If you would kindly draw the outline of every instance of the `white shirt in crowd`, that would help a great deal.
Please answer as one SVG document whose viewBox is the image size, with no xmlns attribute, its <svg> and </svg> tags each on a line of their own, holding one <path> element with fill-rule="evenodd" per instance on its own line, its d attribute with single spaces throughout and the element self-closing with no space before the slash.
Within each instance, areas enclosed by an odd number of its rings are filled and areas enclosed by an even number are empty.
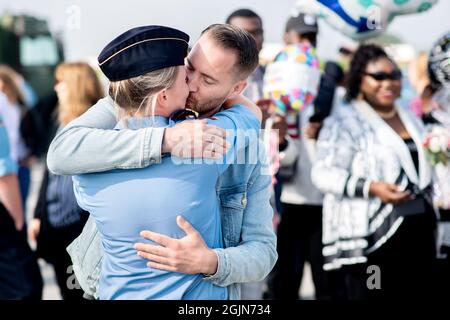
<svg viewBox="0 0 450 320">
<path fill-rule="evenodd" d="M 0 113 L 2 116 L 4 124 L 6 128 L 9 140 L 10 147 L 11 153 L 11 158 L 17 162 L 25 158 L 27 154 L 27 150 L 20 133 L 21 113 L 21 109 L 19 105 L 15 105 L 10 103 L 7 98 L 4 94 L 0 92 Z"/>
</svg>

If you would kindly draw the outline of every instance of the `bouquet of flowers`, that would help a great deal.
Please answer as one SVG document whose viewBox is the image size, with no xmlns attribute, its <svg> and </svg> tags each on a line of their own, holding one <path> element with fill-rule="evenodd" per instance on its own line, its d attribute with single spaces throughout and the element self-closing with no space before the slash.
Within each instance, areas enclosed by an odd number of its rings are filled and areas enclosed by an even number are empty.
<svg viewBox="0 0 450 320">
<path fill-rule="evenodd" d="M 435 166 L 440 163 L 447 165 L 450 159 L 450 132 L 446 128 L 440 127 L 434 127 L 426 136 L 423 143 L 424 148 L 427 156 L 432 165 Z"/>
</svg>

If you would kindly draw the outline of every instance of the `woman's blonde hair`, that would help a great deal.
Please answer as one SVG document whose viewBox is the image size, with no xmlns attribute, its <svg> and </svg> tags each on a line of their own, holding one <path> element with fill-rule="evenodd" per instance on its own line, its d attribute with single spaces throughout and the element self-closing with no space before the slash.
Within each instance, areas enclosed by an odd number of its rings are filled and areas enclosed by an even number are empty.
<svg viewBox="0 0 450 320">
<path fill-rule="evenodd" d="M 111 82 L 109 88 L 109 94 L 116 104 L 120 107 L 119 112 L 119 119 L 138 115 L 138 114 L 146 116 L 155 114 L 156 100 L 156 95 L 162 91 L 170 88 L 175 82 L 178 70 L 177 67 L 169 67 L 150 72 L 143 75 L 124 80 Z"/>
<path fill-rule="evenodd" d="M 96 73 L 87 63 L 81 62 L 72 62 L 70 63 L 63 63 L 58 66 L 55 71 L 55 78 L 56 82 L 64 82 L 67 87 L 67 101 L 59 101 L 58 114 L 58 120 L 60 124 L 65 125 L 85 112 L 101 98 L 104 96 L 104 92 Z"/>
</svg>

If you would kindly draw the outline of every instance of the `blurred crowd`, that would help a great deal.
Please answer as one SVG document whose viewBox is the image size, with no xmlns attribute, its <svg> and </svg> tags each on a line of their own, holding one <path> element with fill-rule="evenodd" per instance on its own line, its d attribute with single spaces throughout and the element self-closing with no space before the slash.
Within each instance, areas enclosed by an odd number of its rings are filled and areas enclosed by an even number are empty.
<svg viewBox="0 0 450 320">
<path fill-rule="evenodd" d="M 428 52 L 423 52 L 407 64 L 399 64 L 384 48 L 369 41 L 353 48 L 341 47 L 334 61 L 325 61 L 316 55 L 319 27 L 315 17 L 301 12 L 287 19 L 283 40 L 285 47 L 270 64 L 259 66 L 250 77 L 244 94 L 263 110 L 263 128 L 270 129 L 262 138 L 268 145 L 272 176 L 272 206 L 274 210 L 273 226 L 277 236 L 278 261 L 265 282 L 243 285 L 242 299 L 298 299 L 306 262 L 310 265 L 316 300 L 393 299 L 400 297 L 443 297 L 450 287 L 450 33 L 443 35 Z M 70 176 L 55 175 L 45 168 L 37 200 L 30 221 L 25 219 L 26 203 L 29 196 L 31 168 L 44 159 L 50 143 L 59 130 L 81 115 L 106 94 L 95 69 L 86 62 L 65 62 L 58 65 L 54 73 L 54 91 L 38 100 L 26 78 L 8 65 L 0 65 L 0 299 L 41 299 L 44 285 L 37 259 L 42 258 L 54 268 L 62 299 L 83 299 L 83 290 L 67 286 L 72 262 L 65 249 L 81 232 L 90 214 L 77 205 Z M 277 63 L 289 60 L 291 54 L 295 63 L 307 65 L 306 76 L 315 77 L 312 69 L 317 69 L 317 79 L 308 79 L 315 89 L 298 95 L 299 105 L 287 94 L 273 92 L 268 87 L 267 77 Z M 264 25 L 260 15 L 248 9 L 240 9 L 230 14 L 226 22 L 250 32 L 261 51 L 264 41 Z M 416 94 L 406 107 L 397 104 L 406 81 Z M 379 267 L 381 281 L 372 267 Z M 309 53 L 318 61 L 309 63 Z M 301 61 L 299 52 L 303 52 L 307 60 Z M 383 290 L 376 290 L 380 283 Z"/>
</svg>

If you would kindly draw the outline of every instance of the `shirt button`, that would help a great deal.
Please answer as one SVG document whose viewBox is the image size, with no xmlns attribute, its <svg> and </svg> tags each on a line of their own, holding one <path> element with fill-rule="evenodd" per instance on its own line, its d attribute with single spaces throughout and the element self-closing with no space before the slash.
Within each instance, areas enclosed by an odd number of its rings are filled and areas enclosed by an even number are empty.
<svg viewBox="0 0 450 320">
<path fill-rule="evenodd" d="M 244 206 L 246 206 L 247 202 L 247 200 L 245 196 L 243 196 L 241 200 L 241 204 Z"/>
</svg>

